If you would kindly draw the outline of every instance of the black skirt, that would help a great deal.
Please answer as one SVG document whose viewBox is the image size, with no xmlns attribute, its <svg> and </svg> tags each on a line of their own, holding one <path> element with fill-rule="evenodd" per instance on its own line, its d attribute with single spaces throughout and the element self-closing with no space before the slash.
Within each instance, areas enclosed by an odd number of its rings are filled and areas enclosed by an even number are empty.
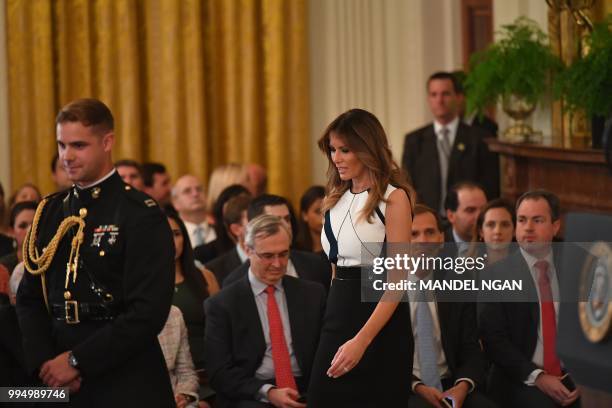
<svg viewBox="0 0 612 408">
<path fill-rule="evenodd" d="M 371 407 L 406 407 L 411 389 L 414 346 L 410 318 L 409 303 L 400 303 L 392 316 L 366 350 L 360 362 L 352 370 L 338 378 L 329 378 L 326 373 L 339 347 L 356 335 L 370 317 L 377 304 L 373 302 L 362 302 L 361 268 L 338 268 L 330 290 L 319 344 L 313 365 L 308 393 L 308 408 Z"/>
</svg>

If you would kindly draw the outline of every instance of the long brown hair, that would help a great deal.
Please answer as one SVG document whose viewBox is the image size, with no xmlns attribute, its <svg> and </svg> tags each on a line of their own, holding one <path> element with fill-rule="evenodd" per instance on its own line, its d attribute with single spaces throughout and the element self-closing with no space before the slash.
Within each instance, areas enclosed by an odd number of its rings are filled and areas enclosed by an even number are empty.
<svg viewBox="0 0 612 408">
<path fill-rule="evenodd" d="M 343 138 L 345 142 L 367 169 L 372 183 L 367 200 L 360 218 L 364 217 L 371 223 L 376 208 L 380 202 L 386 202 L 384 196 L 387 186 L 390 184 L 405 191 L 412 205 L 414 198 L 413 190 L 393 158 L 384 129 L 378 119 L 370 112 L 360 109 L 352 109 L 339 116 L 331 122 L 318 142 L 318 146 L 328 159 L 328 181 L 326 189 L 327 195 L 323 203 L 322 212 L 326 211 L 333 207 L 352 184 L 351 180 L 342 181 L 331 157 L 330 138 L 332 132 Z"/>
</svg>

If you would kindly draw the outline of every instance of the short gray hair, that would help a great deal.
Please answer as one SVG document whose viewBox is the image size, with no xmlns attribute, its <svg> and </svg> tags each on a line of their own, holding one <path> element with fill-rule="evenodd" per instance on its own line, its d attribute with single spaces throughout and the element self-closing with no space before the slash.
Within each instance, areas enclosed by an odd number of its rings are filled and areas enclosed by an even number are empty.
<svg viewBox="0 0 612 408">
<path fill-rule="evenodd" d="M 275 234 L 282 230 L 286 233 L 291 243 L 292 238 L 291 232 L 283 220 L 277 216 L 264 214 L 254 218 L 247 224 L 245 238 L 245 245 L 253 250 L 255 246 L 255 238 L 265 238 Z"/>
</svg>

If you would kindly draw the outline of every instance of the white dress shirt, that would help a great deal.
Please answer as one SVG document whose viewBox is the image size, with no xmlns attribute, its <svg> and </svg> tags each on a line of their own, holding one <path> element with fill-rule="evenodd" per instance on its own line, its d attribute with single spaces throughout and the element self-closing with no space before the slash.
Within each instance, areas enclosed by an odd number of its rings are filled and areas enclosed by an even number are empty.
<svg viewBox="0 0 612 408">
<path fill-rule="evenodd" d="M 202 244 L 208 243 L 216 239 L 216 234 L 213 227 L 205 221 L 199 224 L 197 224 L 186 221 L 183 220 L 187 230 L 189 237 L 190 241 L 194 247 L 198 245 L 193 244 L 196 240 L 195 233 L 198 226 L 202 229 L 202 240 L 203 240 Z"/>
</svg>

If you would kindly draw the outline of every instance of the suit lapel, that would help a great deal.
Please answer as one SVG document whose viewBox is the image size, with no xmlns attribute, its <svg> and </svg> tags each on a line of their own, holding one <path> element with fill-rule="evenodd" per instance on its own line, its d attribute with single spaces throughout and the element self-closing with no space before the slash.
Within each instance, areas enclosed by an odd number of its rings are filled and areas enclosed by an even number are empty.
<svg viewBox="0 0 612 408">
<path fill-rule="evenodd" d="M 452 147 L 450 156 L 448 170 L 449 168 L 449 174 L 457 173 L 456 169 L 461 160 L 460 161 L 461 157 L 464 153 L 467 142 L 467 128 L 465 124 L 460 120 L 458 124 L 456 136 Z M 460 145 L 463 148 L 459 148 Z"/>
<path fill-rule="evenodd" d="M 520 278 L 526 283 L 527 299 L 537 299 L 537 291 L 528 265 L 521 253 L 519 248 L 514 256 L 515 256 L 516 262 L 514 270 L 515 270 L 520 274 Z M 535 302 L 524 303 L 528 308 L 528 313 L 531 320 L 529 333 L 534 335 L 535 341 L 537 341 L 537 336 L 539 320 L 539 303 Z"/>
<path fill-rule="evenodd" d="M 254 295 L 247 275 L 241 279 L 240 283 L 241 287 L 242 297 L 245 301 L 240 302 L 242 313 L 245 318 L 245 322 L 249 329 L 248 332 L 253 334 L 252 345 L 257 354 L 257 362 L 261 361 L 265 352 L 266 347 L 263 329 L 257 307 Z"/>
</svg>

